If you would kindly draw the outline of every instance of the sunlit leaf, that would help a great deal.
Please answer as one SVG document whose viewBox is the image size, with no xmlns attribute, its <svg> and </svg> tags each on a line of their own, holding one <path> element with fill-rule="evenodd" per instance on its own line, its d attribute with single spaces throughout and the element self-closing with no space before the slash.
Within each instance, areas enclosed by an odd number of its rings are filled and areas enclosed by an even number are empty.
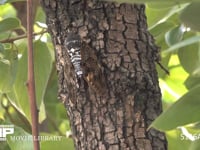
<svg viewBox="0 0 200 150">
<path fill-rule="evenodd" d="M 178 99 L 184 94 L 188 91 L 187 90 L 184 85 L 184 81 L 187 77 L 188 76 L 186 72 L 184 70 L 179 64 L 178 58 L 177 55 L 172 55 L 170 59 L 168 69 L 170 73 L 170 75 L 165 76 L 162 81 L 160 78 L 160 85 L 162 92 L 163 100 L 168 103 L 170 103 L 174 102 Z"/>
<path fill-rule="evenodd" d="M 200 120 L 200 98 L 199 96 L 200 86 L 196 86 L 196 87 L 192 89 L 169 108 L 158 117 L 150 126 L 160 130 L 165 131 L 174 129 L 179 126 L 182 126 L 187 124 L 196 122 Z"/>
<path fill-rule="evenodd" d="M 14 7 L 9 3 L 6 4 L 2 5 L 0 5 L 0 8 L 1 12 L 0 10 L 0 15 L 2 19 L 5 18 L 16 17 L 16 10 L 12 8 Z"/>
<path fill-rule="evenodd" d="M 148 24 L 150 30 L 157 25 L 163 22 L 168 18 L 176 12 L 172 11 L 174 9 L 172 8 L 166 8 L 158 10 L 159 9 L 152 9 L 148 7 L 148 6 L 147 4 L 146 12 Z"/>
<path fill-rule="evenodd" d="M 38 6 L 37 11 L 35 19 L 35 23 L 36 22 L 46 23 L 46 17 L 42 8 L 40 6 L 39 8 Z"/>
<path fill-rule="evenodd" d="M 34 58 L 35 70 L 34 68 L 35 73 L 36 91 L 36 96 L 38 107 L 44 106 L 45 105 L 41 105 L 42 100 L 43 100 L 48 80 L 51 71 L 52 63 L 52 58 L 49 51 L 45 43 L 38 41 L 34 43 Z M 24 51 L 22 57 L 19 61 L 19 68 L 17 74 L 15 83 L 13 87 L 13 93 L 9 93 L 10 98 L 15 105 L 16 105 L 19 110 L 21 110 L 30 122 L 31 122 L 30 111 L 28 97 L 26 84 L 27 80 L 27 51 Z M 44 120 L 44 116 L 40 116 L 43 118 Z M 40 115 L 44 115 L 46 114 L 42 114 Z"/>
</svg>

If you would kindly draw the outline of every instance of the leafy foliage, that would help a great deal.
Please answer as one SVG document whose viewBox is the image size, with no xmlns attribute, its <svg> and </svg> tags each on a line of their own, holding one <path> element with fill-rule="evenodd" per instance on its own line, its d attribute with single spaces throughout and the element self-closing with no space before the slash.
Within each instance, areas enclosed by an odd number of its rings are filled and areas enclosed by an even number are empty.
<svg viewBox="0 0 200 150">
<path fill-rule="evenodd" d="M 199 102 L 200 80 L 200 37 L 199 33 L 200 21 L 198 17 L 199 12 L 200 0 L 171 0 L 166 1 L 156 0 L 114 0 L 120 2 L 127 2 L 131 3 L 136 2 L 146 2 L 146 13 L 150 32 L 152 33 L 157 43 L 161 48 L 162 63 L 170 72 L 169 76 L 158 66 L 159 79 L 163 97 L 164 112 L 155 120 L 151 126 L 167 133 L 169 146 L 169 150 L 185 150 L 183 149 L 195 150 L 200 148 L 200 143 L 198 140 L 200 137 L 200 119 L 199 114 L 200 106 Z M 15 124 L 15 136 L 20 135 L 25 135 L 30 136 L 31 130 L 30 113 L 26 87 L 27 73 L 27 57 L 26 38 L 18 38 L 16 29 L 26 30 L 22 26 L 18 17 L 16 17 L 16 11 L 10 2 L 21 0 L 0 0 L 0 7 L 0 82 L 0 124 Z M 59 147 L 61 149 L 73 149 L 73 145 L 72 141 L 64 136 L 70 129 L 69 122 L 66 118 L 65 109 L 63 105 L 57 99 L 57 78 L 55 68 L 54 52 L 50 37 L 47 33 L 35 36 L 34 47 L 35 70 L 37 97 L 37 104 L 40 111 L 39 116 L 41 128 L 41 135 L 59 135 L 63 136 L 62 140 L 58 142 L 41 141 L 41 150 L 51 149 Z M 33 149 L 32 144 L 28 142 L 14 142 L 9 136 L 6 144 L 5 141 L 1 146 L 6 150 Z M 35 20 L 34 29 L 35 33 L 45 30 L 45 16 L 40 6 L 38 6 Z M 8 42 L 15 37 L 16 40 Z"/>
<path fill-rule="evenodd" d="M 178 149 L 176 150 L 189 149 L 193 150 L 195 149 L 199 149 L 199 136 L 200 134 L 198 125 L 200 120 L 199 116 L 200 104 L 199 106 L 200 77 L 199 70 L 200 65 L 199 32 L 199 19 L 195 19 L 199 10 L 196 6 L 200 5 L 200 2 L 186 3 L 182 3 L 185 1 L 173 1 L 176 2 L 180 2 L 173 5 L 165 5 L 161 3 L 147 3 L 147 18 L 149 26 L 150 32 L 153 34 L 157 44 L 161 47 L 162 64 L 171 71 L 169 76 L 164 75 L 161 69 L 157 68 L 159 73 L 160 81 L 160 86 L 162 91 L 164 111 L 150 126 L 166 132 L 168 138 L 169 148 L 171 150 Z"/>
<path fill-rule="evenodd" d="M 0 124 L 15 124 L 15 132 L 7 138 L 7 143 L 4 142 L 2 148 L 5 150 L 33 150 L 32 140 L 24 138 L 31 137 L 31 123 L 29 103 L 28 99 L 26 81 L 27 83 L 27 45 L 26 36 L 17 35 L 16 29 L 20 29 L 26 32 L 24 28 L 20 23 L 20 19 L 16 17 L 16 11 L 7 0 L 6 4 L 0 6 L 1 11 L 0 14 L 0 77 Z M 66 117 L 66 112 L 64 106 L 57 98 L 57 79 L 54 56 L 54 50 L 50 36 L 47 33 L 41 32 L 46 30 L 44 23 L 45 21 L 45 15 L 41 8 L 38 5 L 34 27 L 34 33 L 40 33 L 34 39 L 34 62 L 35 68 L 34 68 L 36 84 L 36 93 L 37 105 L 39 109 L 40 137 L 46 137 L 46 140 L 41 140 L 40 144 L 42 150 L 50 149 L 54 147 L 59 147 L 62 149 L 67 149 L 65 148 L 73 149 L 73 144 L 72 140 L 66 137 L 66 132 L 70 132 L 69 122 Z M 56 136 L 61 137 L 59 141 L 53 140 L 48 140 L 47 137 L 51 137 Z M 13 137 L 19 138 L 15 140 Z M 23 138 L 25 139 L 18 139 Z"/>
<path fill-rule="evenodd" d="M 29 140 L 27 139 L 31 137 L 31 134 L 30 134 L 26 132 L 22 129 L 18 127 L 15 127 L 15 131 L 13 135 L 12 136 L 10 135 L 8 136 L 8 140 L 7 140 L 9 145 L 11 149 L 18 149 L 25 150 L 30 149 L 28 150 L 33 150 L 34 148 L 33 149 L 32 139 Z M 19 138 L 27 138 L 26 140 L 23 140 Z"/>
<path fill-rule="evenodd" d="M 200 111 L 199 107 L 200 103 L 198 94 L 200 90 L 200 85 L 196 87 L 191 89 L 190 92 L 187 93 L 182 97 L 174 104 L 163 114 L 157 119 L 156 119 L 152 125 L 154 127 L 164 131 L 169 130 L 171 130 L 180 126 L 188 124 L 192 122 L 198 122 L 200 119 L 200 115 L 199 117 Z M 169 121 L 170 123 L 170 124 L 168 123 Z"/>
<path fill-rule="evenodd" d="M 16 18 L 5 18 L 7 19 L 2 19 L 4 20 L 0 21 L 0 33 L 3 32 L 7 31 L 20 27 L 20 21 Z"/>
</svg>

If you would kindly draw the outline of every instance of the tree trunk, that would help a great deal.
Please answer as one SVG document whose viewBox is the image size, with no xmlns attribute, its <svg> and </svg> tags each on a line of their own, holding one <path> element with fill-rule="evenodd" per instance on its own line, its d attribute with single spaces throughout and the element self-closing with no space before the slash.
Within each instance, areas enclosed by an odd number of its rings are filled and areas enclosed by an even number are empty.
<svg viewBox="0 0 200 150">
<path fill-rule="evenodd" d="M 158 54 L 157 48 L 154 44 L 153 38 L 147 30 L 146 18 L 144 13 L 145 5 L 118 4 L 93 0 L 41 0 L 47 16 L 48 29 L 51 34 L 55 48 L 58 75 L 59 93 L 60 98 L 64 101 L 70 121 L 75 146 L 77 150 L 158 150 L 167 150 L 167 142 L 164 134 L 153 129 L 146 130 L 151 123 L 162 111 L 161 96 L 155 64 Z M 88 45 L 81 48 L 84 53 L 84 57 L 88 55 L 94 55 L 92 63 L 87 63 L 88 67 L 92 72 L 83 71 L 84 77 L 77 77 L 70 59 L 65 42 L 71 32 L 80 35 L 82 42 Z M 90 84 L 87 80 L 90 73 L 95 84 Z M 99 78 L 95 78 L 95 73 L 102 76 L 102 84 Z M 96 90 L 91 86 L 99 84 L 99 88 Z M 77 81 L 82 84 L 77 86 Z"/>
</svg>

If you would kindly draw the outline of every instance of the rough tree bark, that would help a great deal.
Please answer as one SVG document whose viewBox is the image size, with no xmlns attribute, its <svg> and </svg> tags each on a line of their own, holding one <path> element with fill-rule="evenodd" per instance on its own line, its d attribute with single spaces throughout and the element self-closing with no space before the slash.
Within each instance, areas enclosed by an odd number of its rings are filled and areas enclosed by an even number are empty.
<svg viewBox="0 0 200 150">
<path fill-rule="evenodd" d="M 49 31 L 52 37 L 55 48 L 57 68 L 59 80 L 59 96 L 64 101 L 71 124 L 74 142 L 77 150 L 141 150 L 167 150 L 167 142 L 164 134 L 153 129 L 147 130 L 152 121 L 160 114 L 162 110 L 160 89 L 159 89 L 157 73 L 155 67 L 155 61 L 158 55 L 158 51 L 150 34 L 147 30 L 147 25 L 144 10 L 144 5 L 118 4 L 108 2 L 104 2 L 96 0 L 41 0 L 47 16 L 47 22 Z M 84 87 L 77 87 L 75 82 L 76 78 L 74 70 L 69 58 L 64 42 L 67 36 L 67 33 L 72 31 L 78 33 L 83 41 L 89 45 L 96 54 L 106 80 L 105 93 L 102 95 L 95 91 L 81 78 L 82 82 L 85 82 Z"/>
</svg>

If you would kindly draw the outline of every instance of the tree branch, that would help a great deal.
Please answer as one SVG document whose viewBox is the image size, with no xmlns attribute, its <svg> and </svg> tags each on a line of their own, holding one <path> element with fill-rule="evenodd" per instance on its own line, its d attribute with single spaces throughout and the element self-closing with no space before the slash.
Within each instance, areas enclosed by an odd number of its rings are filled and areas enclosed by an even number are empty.
<svg viewBox="0 0 200 150">
<path fill-rule="evenodd" d="M 34 138 L 33 138 L 34 150 L 38 150 L 40 149 L 39 145 L 39 141 L 38 140 L 34 140 L 35 138 L 37 139 L 38 137 L 38 114 L 36 100 L 35 87 L 34 70 L 34 65 L 33 60 L 34 62 L 33 53 L 33 30 L 32 5 L 32 0 L 27 0 L 27 30 L 28 48 L 28 79 L 27 84 L 29 100 L 31 112 L 32 128 L 32 134 Z"/>
<path fill-rule="evenodd" d="M 17 40 L 24 39 L 22 38 L 27 38 L 28 35 L 26 34 L 24 35 L 22 35 L 14 38 L 10 38 L 3 40 L 0 41 L 0 43 L 12 43 Z M 47 30 L 45 30 L 37 33 L 33 33 L 32 36 L 34 36 L 42 34 L 47 33 Z"/>
</svg>

